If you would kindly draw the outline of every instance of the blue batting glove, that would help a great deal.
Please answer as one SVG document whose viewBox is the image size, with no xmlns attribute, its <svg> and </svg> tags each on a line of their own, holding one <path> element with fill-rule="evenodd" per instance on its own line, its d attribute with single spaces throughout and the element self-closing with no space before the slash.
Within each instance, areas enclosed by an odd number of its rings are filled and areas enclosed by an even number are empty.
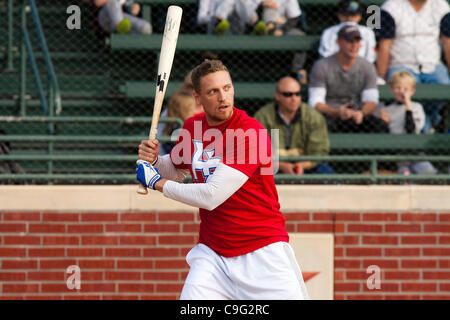
<svg viewBox="0 0 450 320">
<path fill-rule="evenodd" d="M 136 173 L 136 177 L 139 182 L 145 186 L 154 190 L 155 190 L 155 186 L 156 182 L 157 182 L 162 179 L 162 178 L 157 168 L 154 167 L 149 163 L 143 160 L 137 160 Z"/>
</svg>

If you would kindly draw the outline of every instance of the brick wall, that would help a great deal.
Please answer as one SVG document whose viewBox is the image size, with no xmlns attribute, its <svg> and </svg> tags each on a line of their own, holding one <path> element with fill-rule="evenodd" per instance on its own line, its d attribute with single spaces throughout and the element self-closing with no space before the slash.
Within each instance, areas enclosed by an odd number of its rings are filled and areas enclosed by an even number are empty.
<svg viewBox="0 0 450 320">
<path fill-rule="evenodd" d="M 176 299 L 179 295 L 188 270 L 184 257 L 197 240 L 199 219 L 197 214 L 192 212 L 167 212 L 129 213 L 113 212 L 107 213 L 85 212 L 0 212 L 0 299 Z M 286 212 L 288 232 L 331 232 L 335 236 L 334 285 L 335 299 L 450 299 L 450 213 L 404 213 Z M 81 290 L 69 290 L 66 285 L 66 267 L 77 264 L 81 269 Z M 366 270 L 371 264 L 381 267 L 381 289 L 369 290 L 365 284 L 369 275 Z"/>
</svg>

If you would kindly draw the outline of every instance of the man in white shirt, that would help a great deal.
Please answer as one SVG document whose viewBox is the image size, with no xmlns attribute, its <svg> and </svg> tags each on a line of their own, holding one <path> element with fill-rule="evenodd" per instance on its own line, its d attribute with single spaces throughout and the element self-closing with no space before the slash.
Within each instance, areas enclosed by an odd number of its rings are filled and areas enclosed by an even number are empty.
<svg viewBox="0 0 450 320">
<path fill-rule="evenodd" d="M 341 0 L 338 7 L 339 7 L 337 15 L 340 23 L 324 30 L 321 36 L 319 51 L 319 54 L 323 57 L 328 57 L 339 51 L 339 48 L 336 41 L 337 39 L 337 34 L 344 25 L 353 25 L 357 26 L 361 35 L 361 47 L 358 55 L 368 60 L 369 62 L 374 63 L 376 59 L 376 41 L 374 32 L 369 28 L 359 24 L 362 18 L 362 14 L 361 5 L 359 0 Z"/>
<path fill-rule="evenodd" d="M 450 6 L 446 0 L 388 0 L 383 4 L 381 14 L 381 28 L 379 32 L 379 37 L 377 61 L 377 70 L 379 76 L 388 80 L 395 71 L 405 70 L 413 75 L 417 83 L 450 84 L 450 78 L 447 68 L 441 61 L 441 53 L 440 40 L 441 38 L 448 68 L 450 65 Z M 436 126 L 440 121 L 439 111 L 443 104 L 426 104 L 424 107 L 428 117 L 428 123 L 431 119 L 431 124 Z M 425 130 L 429 128 L 430 122 Z"/>
</svg>

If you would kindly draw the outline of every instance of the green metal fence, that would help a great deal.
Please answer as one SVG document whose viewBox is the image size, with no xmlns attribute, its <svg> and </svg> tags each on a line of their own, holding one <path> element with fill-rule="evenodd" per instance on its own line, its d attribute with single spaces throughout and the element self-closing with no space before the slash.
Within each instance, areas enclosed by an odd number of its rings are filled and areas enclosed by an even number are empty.
<svg viewBox="0 0 450 320">
<path fill-rule="evenodd" d="M 319 57 L 317 50 L 321 32 L 326 28 L 338 23 L 336 12 L 337 0 L 299 0 L 303 15 L 299 25 L 305 35 L 276 37 L 270 36 L 237 35 L 227 36 L 205 35 L 206 28 L 196 24 L 197 0 L 135 0 L 142 6 L 141 17 L 152 23 L 153 35 L 105 34 L 98 25 L 97 16 L 98 10 L 88 3 L 79 1 L 81 28 L 71 30 L 65 25 L 70 14 L 66 10 L 73 2 L 61 0 L 7 0 L 0 3 L 0 13 L 5 19 L 0 20 L 0 129 L 6 134 L 0 135 L 0 142 L 8 145 L 11 154 L 0 155 L 0 168 L 12 162 L 19 164 L 26 173 L 0 172 L 0 183 L 133 183 L 138 142 L 147 137 L 152 111 L 158 57 L 167 7 L 173 3 L 184 8 L 180 37 L 167 93 L 167 98 L 180 87 L 186 74 L 206 56 L 218 56 L 228 66 L 236 86 L 236 105 L 252 115 L 261 107 L 272 100 L 276 79 L 303 67 L 309 73 L 313 64 Z M 330 134 L 331 150 L 329 156 L 309 156 L 279 159 L 291 161 L 314 160 L 331 164 L 337 173 L 333 175 L 308 174 L 297 176 L 279 174 L 274 177 L 278 183 L 424 183 L 447 184 L 450 179 L 449 101 L 450 93 L 447 86 L 423 85 L 417 87 L 416 100 L 423 102 L 437 101 L 447 103 L 440 113 L 444 119 L 433 135 L 411 135 L 396 137 L 381 135 L 349 135 Z M 438 170 L 438 174 L 401 176 L 396 174 L 396 161 L 431 161 Z M 381 101 L 391 101 L 392 96 L 386 86 L 379 86 Z M 294 58 L 300 53 L 305 53 L 303 63 L 297 66 Z M 163 118 L 162 122 L 181 124 L 180 120 Z M 363 5 L 382 4 L 380 0 L 364 1 Z M 302 89 L 302 99 L 307 102 L 307 84 Z M 161 141 L 168 141 L 170 137 L 161 137 Z M 364 13 L 362 25 L 368 17 Z"/>
</svg>

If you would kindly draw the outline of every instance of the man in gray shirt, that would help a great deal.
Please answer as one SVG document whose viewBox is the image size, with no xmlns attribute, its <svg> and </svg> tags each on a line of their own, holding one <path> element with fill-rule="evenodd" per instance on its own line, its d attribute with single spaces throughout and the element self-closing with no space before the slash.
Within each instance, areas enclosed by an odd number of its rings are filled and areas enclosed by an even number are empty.
<svg viewBox="0 0 450 320">
<path fill-rule="evenodd" d="M 377 74 L 374 66 L 364 58 L 357 56 L 361 45 L 361 35 L 356 25 L 346 25 L 339 30 L 337 42 L 340 50 L 334 55 L 321 59 L 314 64 L 310 77 L 309 92 L 309 104 L 326 116 L 329 132 L 378 132 L 388 133 L 388 127 L 382 120 L 372 115 L 377 106 L 379 95 L 376 83 Z"/>
</svg>

